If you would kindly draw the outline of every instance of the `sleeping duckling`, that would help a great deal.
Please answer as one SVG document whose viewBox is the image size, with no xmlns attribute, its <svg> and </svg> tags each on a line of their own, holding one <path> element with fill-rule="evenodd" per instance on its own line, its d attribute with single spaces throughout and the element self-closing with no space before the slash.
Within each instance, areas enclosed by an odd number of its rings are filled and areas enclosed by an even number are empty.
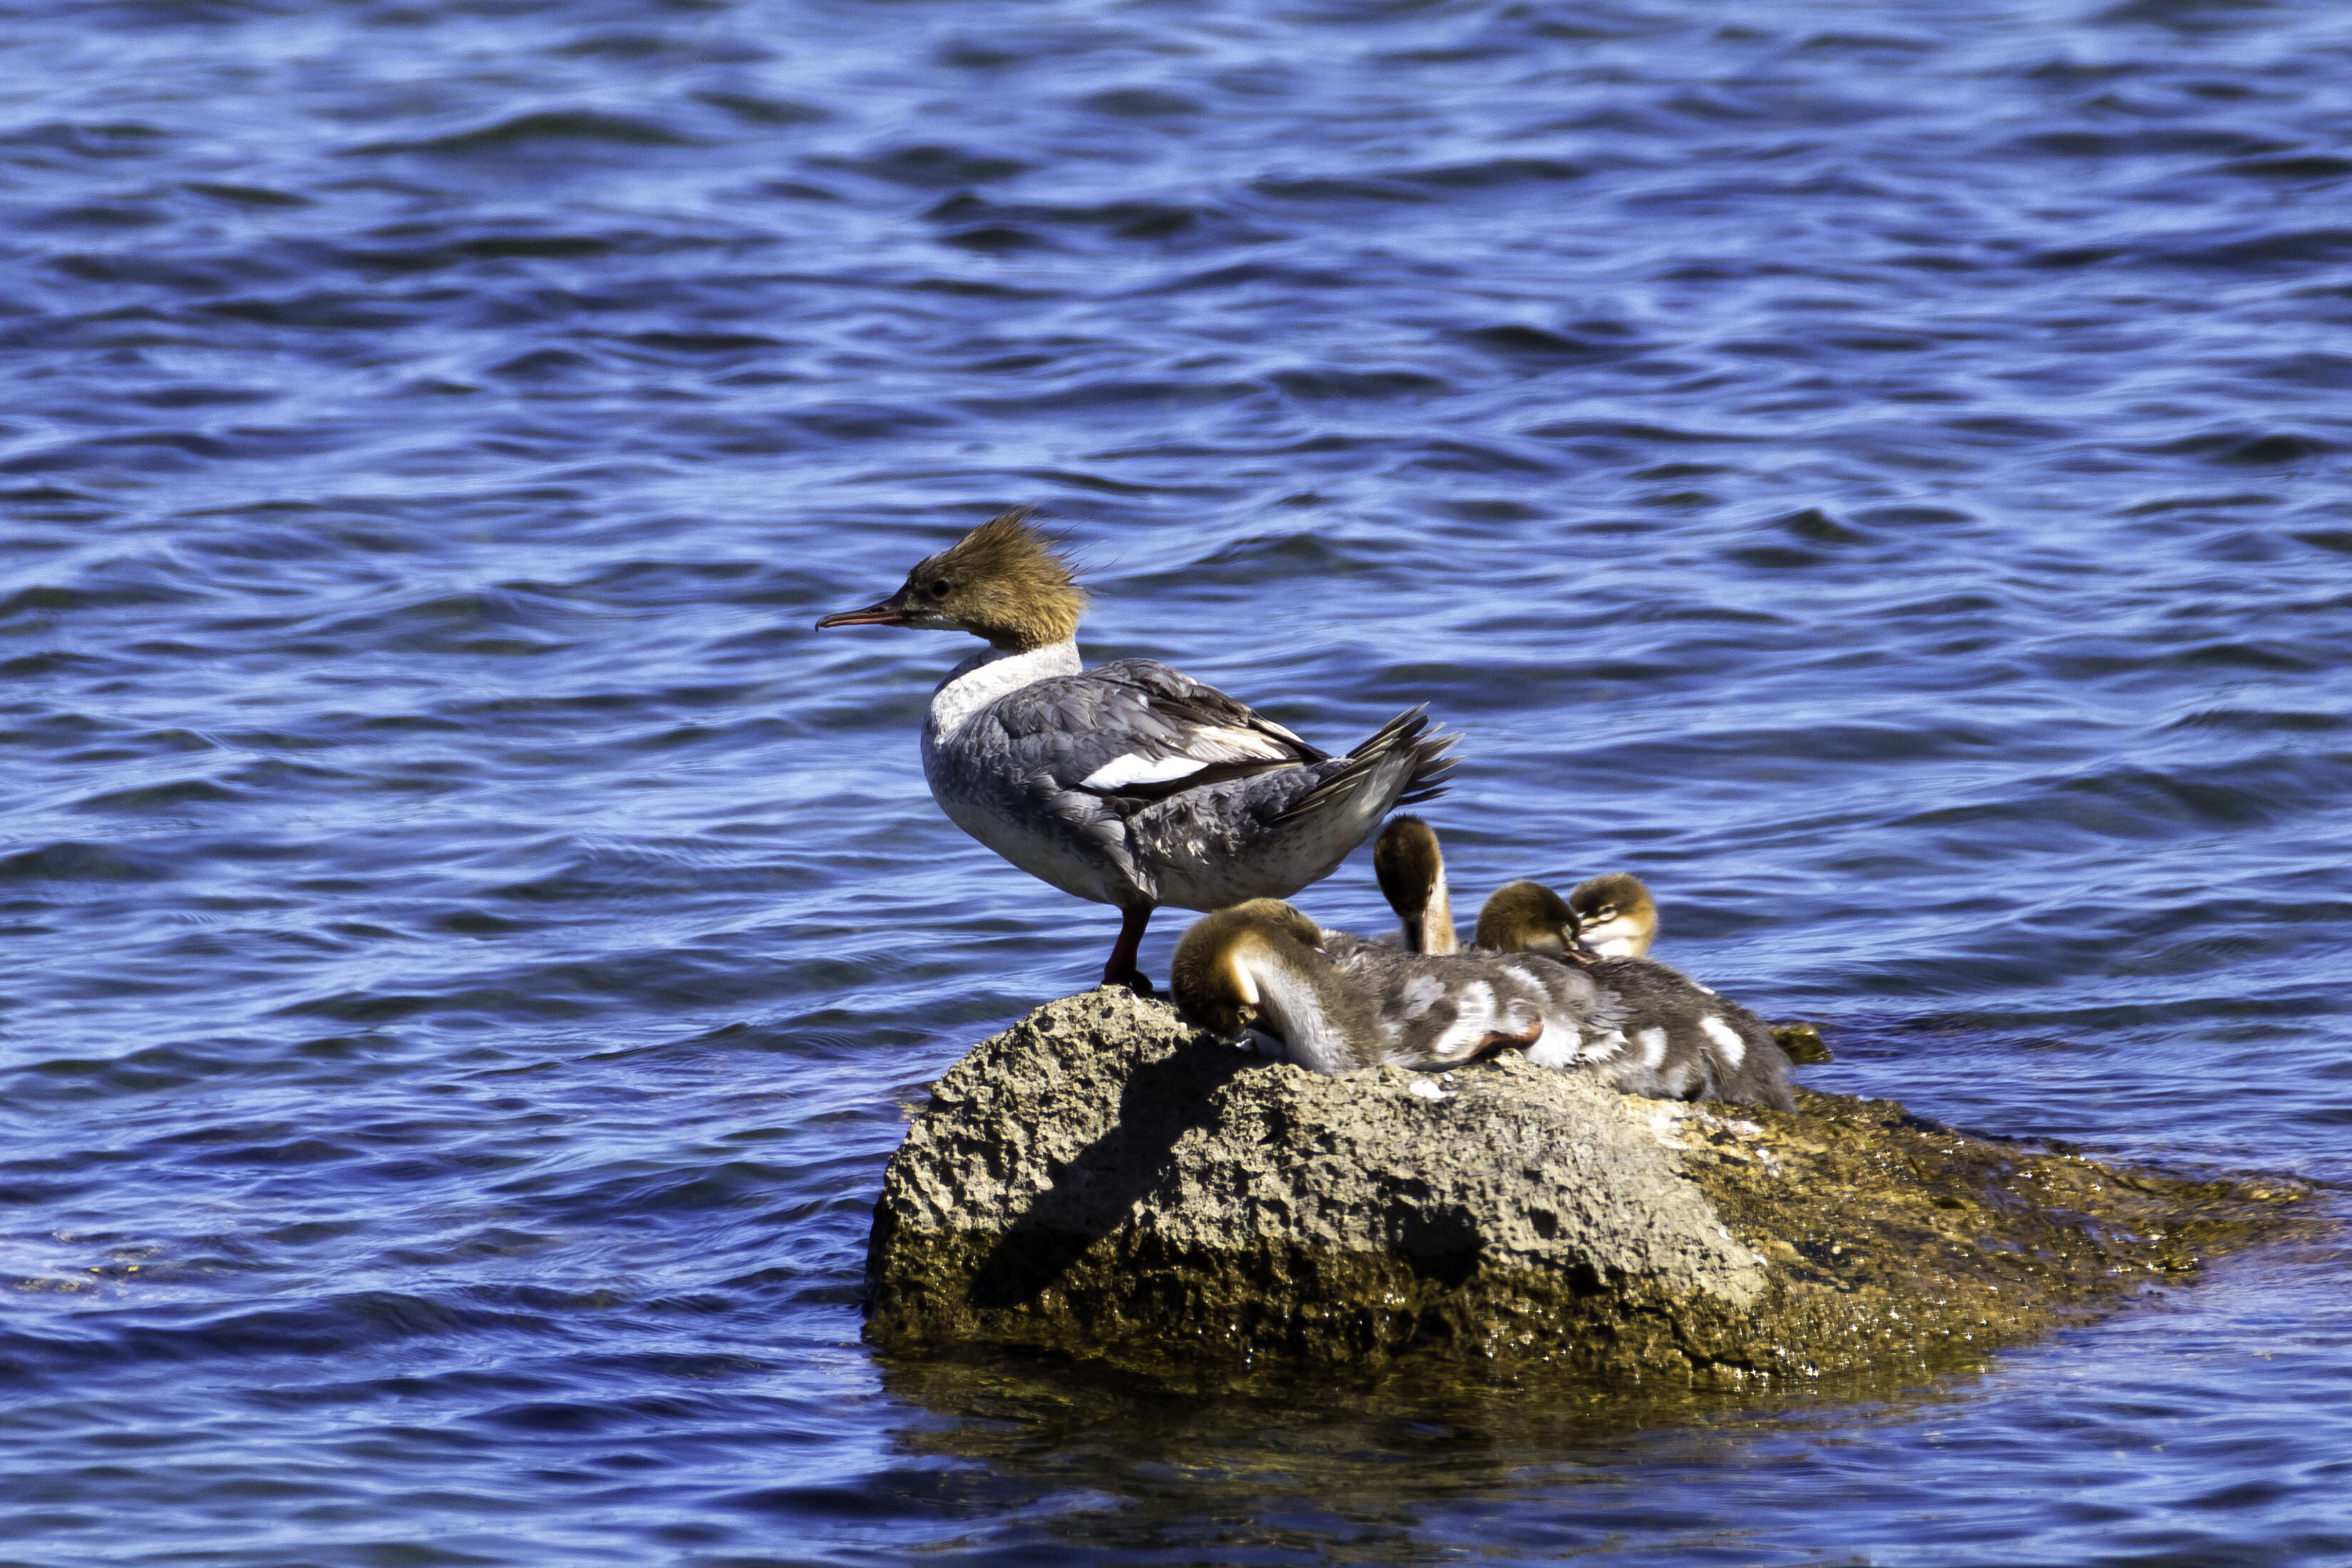
<svg viewBox="0 0 2352 1568">
<path fill-rule="evenodd" d="M 1545 1030 L 1543 987 L 1534 981 L 1504 982 L 1501 964 L 1471 963 L 1455 974 L 1383 987 L 1341 967 L 1323 948 L 1325 934 L 1311 919 L 1282 900 L 1255 900 L 1211 914 L 1195 922 L 1177 945 L 1171 970 L 1174 1001 L 1182 1016 L 1223 1038 L 1255 1036 L 1264 1050 L 1319 1072 L 1335 1073 L 1386 1064 L 1435 1072 L 1462 1065 L 1499 1046 L 1533 1044 Z"/>
<path fill-rule="evenodd" d="M 1192 1020 L 1229 1039 L 1248 1030 L 1271 1053 L 1321 1072 L 1389 1064 L 1428 1071 L 1445 1071 L 1500 1047 L 1518 1047 L 1540 1067 L 1591 1072 L 1622 1091 L 1656 1098 L 1699 1099 L 1711 1080 L 1697 1052 L 1651 1052 L 1629 1034 L 1627 1009 L 1616 994 L 1569 965 L 1496 952 L 1416 953 L 1317 925 L 1293 907 L 1273 900 L 1255 900 L 1204 918 L 1180 942 L 1172 971 L 1177 1005 Z"/>
<path fill-rule="evenodd" d="M 1566 903 L 1576 917 L 1577 938 L 1591 951 L 1609 957 L 1646 958 L 1659 929 L 1658 910 L 1647 889 L 1637 878 L 1626 873 L 1609 873 L 1582 882 L 1570 893 Z M 1794 1021 L 1769 1026 L 1771 1036 L 1792 1065 L 1812 1065 L 1835 1059 L 1816 1024 Z"/>
<path fill-rule="evenodd" d="M 1659 924 L 1656 906 L 1644 884 L 1629 873 L 1607 873 L 1582 882 L 1572 890 L 1565 902 L 1575 918 L 1577 936 L 1586 947 L 1605 957 L 1645 958 L 1657 932 Z"/>
<path fill-rule="evenodd" d="M 1706 1062 L 1709 1098 L 1794 1110 L 1787 1077 L 1788 1060 L 1765 1021 L 1664 963 L 1642 957 L 1611 956 L 1588 963 L 1579 971 L 1621 999 L 1630 1015 L 1626 1029 L 1647 1058 L 1666 1061 L 1695 1055 Z M 1522 879 L 1497 889 L 1480 910 L 1475 945 L 1496 952 L 1538 953 L 1564 958 L 1573 953 L 1583 932 L 1570 902 L 1539 883 Z M 1643 890 L 1639 907 L 1652 908 Z M 1616 879 L 1641 886 L 1622 873 Z"/>
</svg>

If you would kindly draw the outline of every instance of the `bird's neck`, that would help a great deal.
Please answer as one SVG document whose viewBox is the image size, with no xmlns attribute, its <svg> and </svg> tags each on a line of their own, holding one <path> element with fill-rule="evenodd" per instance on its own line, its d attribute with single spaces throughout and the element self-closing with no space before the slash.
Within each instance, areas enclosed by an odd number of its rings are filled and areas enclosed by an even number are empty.
<svg viewBox="0 0 2352 1568">
<path fill-rule="evenodd" d="M 1260 1007 L 1283 1037 L 1289 1060 L 1321 1073 L 1341 1072 L 1365 1065 L 1373 1058 L 1370 1012 L 1328 966 L 1291 961 L 1288 956 L 1260 948 L 1244 951 L 1240 961 L 1248 966 Z"/>
<path fill-rule="evenodd" d="M 935 740 L 948 740 L 976 712 L 997 699 L 1041 679 L 1080 673 L 1082 668 L 1074 638 L 1027 649 L 984 648 L 958 664 L 935 689 L 927 725 Z"/>
<path fill-rule="evenodd" d="M 1417 952 L 1436 955 L 1447 955 L 1458 952 L 1458 940 L 1454 920 L 1449 889 L 1441 867 L 1421 916 L 1411 943 Z"/>
</svg>

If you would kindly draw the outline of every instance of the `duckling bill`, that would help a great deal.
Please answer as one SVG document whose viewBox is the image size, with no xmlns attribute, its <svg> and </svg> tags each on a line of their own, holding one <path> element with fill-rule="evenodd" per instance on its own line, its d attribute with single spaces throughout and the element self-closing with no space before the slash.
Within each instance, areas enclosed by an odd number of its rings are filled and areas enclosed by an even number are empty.
<svg viewBox="0 0 2352 1568">
<path fill-rule="evenodd" d="M 1400 714 L 1343 756 L 1330 755 L 1244 704 L 1153 659 L 1124 659 L 1085 669 L 1074 641 L 1087 600 L 1068 564 L 1019 508 L 1002 513 L 916 565 L 897 595 L 866 607 L 824 616 L 816 628 L 880 626 L 965 632 L 988 645 L 955 666 L 935 689 L 922 733 L 923 770 L 936 802 L 953 823 L 1002 857 L 1066 893 L 1119 909 L 1122 927 L 1103 973 L 1104 982 L 1150 991 L 1135 961 L 1152 910 L 1164 904 L 1210 911 L 1260 898 L 1283 898 L 1330 874 L 1397 804 L 1430 799 L 1443 791 L 1455 737 L 1433 732 L 1420 708 Z"/>
</svg>

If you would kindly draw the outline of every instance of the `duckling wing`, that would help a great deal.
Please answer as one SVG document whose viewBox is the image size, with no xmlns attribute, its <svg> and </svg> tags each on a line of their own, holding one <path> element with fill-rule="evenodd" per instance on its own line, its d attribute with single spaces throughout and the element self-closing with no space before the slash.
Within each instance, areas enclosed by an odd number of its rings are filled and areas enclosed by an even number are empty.
<svg viewBox="0 0 2352 1568">
<path fill-rule="evenodd" d="M 1378 1023 L 1390 1042 L 1386 1059 L 1398 1065 L 1433 1070 L 1461 1065 L 1499 1047 L 1534 1047 L 1554 1023 L 1543 984 L 1515 964 L 1487 954 L 1421 955 L 1387 944 L 1326 929 L 1321 946 L 1337 968 L 1373 999 Z"/>
<path fill-rule="evenodd" d="M 1600 985 L 1621 997 L 1629 1014 L 1628 1032 L 1643 1048 L 1650 1070 L 1694 1081 L 1703 1098 L 1794 1110 L 1786 1058 L 1761 1018 L 1668 965 L 1644 958 L 1608 958 L 1588 970 Z"/>
</svg>

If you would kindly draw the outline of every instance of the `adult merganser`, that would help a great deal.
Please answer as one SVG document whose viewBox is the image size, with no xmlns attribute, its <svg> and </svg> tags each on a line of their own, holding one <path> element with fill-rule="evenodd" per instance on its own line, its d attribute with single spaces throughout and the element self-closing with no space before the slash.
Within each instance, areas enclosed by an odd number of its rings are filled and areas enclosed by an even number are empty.
<svg viewBox="0 0 2352 1568">
<path fill-rule="evenodd" d="M 1333 757 L 1241 703 L 1156 661 L 1127 658 L 1084 670 L 1074 640 L 1087 596 L 1050 542 L 1017 507 L 981 524 L 954 545 L 919 563 L 896 595 L 866 608 L 823 616 L 816 627 L 880 625 L 970 632 L 990 645 L 956 666 L 934 691 L 922 737 L 923 769 L 937 803 L 954 824 L 1009 861 L 1068 894 L 1119 908 L 1123 922 L 1103 981 L 1150 991 L 1135 961 L 1151 911 L 1161 903 L 1205 910 L 1290 893 L 1328 875 L 1395 805 L 1440 794 L 1455 737 L 1432 732 L 1421 708 L 1398 715 L 1344 757 Z"/>
<path fill-rule="evenodd" d="M 1584 945 L 1605 957 L 1645 958 L 1660 926 L 1656 907 L 1646 887 L 1632 874 L 1618 872 L 1595 877 L 1578 885 L 1568 896 L 1567 906 L 1574 915 L 1577 935 Z"/>
<path fill-rule="evenodd" d="M 1181 1014 L 1223 1038 L 1255 1035 L 1265 1049 L 1317 1071 L 1333 1073 L 1381 1065 L 1444 1071 L 1498 1047 L 1550 1048 L 1565 1066 L 1578 1056 L 1575 1043 L 1587 1032 L 1614 1036 L 1616 1052 L 1626 1044 L 1614 1029 L 1615 1013 L 1581 977 L 1560 965 L 1533 963 L 1493 954 L 1417 955 L 1324 929 L 1286 902 L 1261 899 L 1213 913 L 1196 922 L 1180 942 L 1171 968 L 1171 988 Z"/>
<path fill-rule="evenodd" d="M 1645 1053 L 1669 1059 L 1685 1055 L 1704 1061 L 1709 1082 L 1706 1097 L 1794 1110 L 1788 1078 L 1789 1061 L 1766 1021 L 1666 964 L 1643 957 L 1612 956 L 1585 961 L 1577 954 L 1583 932 L 1570 904 L 1543 884 L 1520 879 L 1496 890 L 1482 906 L 1475 938 L 1477 947 L 1500 952 L 1556 955 L 1621 1000 L 1630 1015 L 1625 1028 Z"/>
</svg>

